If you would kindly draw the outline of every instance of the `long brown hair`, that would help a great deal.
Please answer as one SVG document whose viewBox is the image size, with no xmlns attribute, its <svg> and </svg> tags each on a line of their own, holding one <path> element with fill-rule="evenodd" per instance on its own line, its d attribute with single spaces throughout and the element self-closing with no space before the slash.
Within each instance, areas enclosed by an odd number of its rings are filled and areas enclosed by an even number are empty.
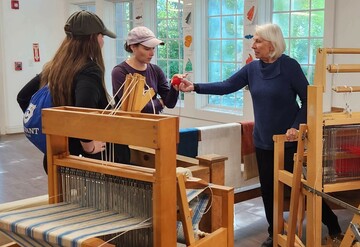
<svg viewBox="0 0 360 247">
<path fill-rule="evenodd" d="M 80 36 L 68 36 L 65 38 L 55 54 L 54 58 L 44 65 L 41 77 L 41 86 L 42 86 L 48 83 L 53 100 L 54 106 L 74 105 L 73 92 L 73 86 L 74 80 L 78 73 L 88 64 L 90 59 L 94 61 L 99 67 L 102 72 L 101 78 L 102 82 L 101 82 L 106 92 L 104 77 L 105 67 L 101 49 L 97 38 L 98 34 L 90 34 L 92 35 Z"/>
</svg>

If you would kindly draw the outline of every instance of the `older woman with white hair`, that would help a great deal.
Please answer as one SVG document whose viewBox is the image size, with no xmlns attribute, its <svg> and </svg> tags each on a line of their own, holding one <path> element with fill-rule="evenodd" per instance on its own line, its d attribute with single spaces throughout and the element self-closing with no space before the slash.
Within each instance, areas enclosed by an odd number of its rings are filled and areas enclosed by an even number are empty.
<svg viewBox="0 0 360 247">
<path fill-rule="evenodd" d="M 274 148 L 273 135 L 286 133 L 288 140 L 293 140 L 296 136 L 297 129 L 301 123 L 306 123 L 307 112 L 307 92 L 308 82 L 303 72 L 299 63 L 294 59 L 284 54 L 286 47 L 282 32 L 279 26 L 275 24 L 265 24 L 256 27 L 252 48 L 257 59 L 244 66 L 227 79 L 221 82 L 205 83 L 193 83 L 183 78 L 179 87 L 181 91 L 186 92 L 194 91 L 199 94 L 205 94 L 222 95 L 232 93 L 248 86 L 252 98 L 255 122 L 253 135 L 256 152 L 262 196 L 267 220 L 269 224 L 268 230 L 269 236 L 261 246 L 273 246 L 273 220 Z M 328 228 L 330 236 L 336 236 L 342 232 L 338 223 L 337 217 L 325 203 L 323 203 L 323 222 Z M 293 168 L 293 156 L 296 151 L 296 142 L 289 142 L 285 149 L 285 168 L 291 172 Z M 297 98 L 301 101 L 299 105 Z"/>
</svg>

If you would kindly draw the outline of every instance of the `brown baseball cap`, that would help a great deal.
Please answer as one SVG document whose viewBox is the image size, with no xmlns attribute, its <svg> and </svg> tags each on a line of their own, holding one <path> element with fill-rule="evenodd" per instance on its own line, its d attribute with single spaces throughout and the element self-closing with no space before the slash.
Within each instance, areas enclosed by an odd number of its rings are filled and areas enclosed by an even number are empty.
<svg viewBox="0 0 360 247">
<path fill-rule="evenodd" d="M 105 26 L 102 20 L 95 14 L 91 12 L 83 10 L 75 12 L 68 18 L 68 19 L 64 27 L 65 32 L 67 35 L 76 36 L 88 35 L 100 33 L 104 35 L 108 36 L 112 38 L 116 38 L 116 34 L 108 30 Z"/>
</svg>

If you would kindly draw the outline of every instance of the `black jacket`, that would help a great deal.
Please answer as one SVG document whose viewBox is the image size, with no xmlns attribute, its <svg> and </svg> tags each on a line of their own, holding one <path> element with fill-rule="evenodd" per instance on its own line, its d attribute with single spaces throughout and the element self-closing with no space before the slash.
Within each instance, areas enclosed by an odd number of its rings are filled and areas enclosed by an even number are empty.
<svg viewBox="0 0 360 247">
<path fill-rule="evenodd" d="M 79 107 L 102 109 L 106 108 L 108 104 L 106 93 L 101 81 L 102 73 L 97 64 L 90 60 L 89 62 L 82 71 L 80 71 L 73 81 L 73 97 L 74 101 L 72 106 Z M 17 101 L 23 112 L 25 112 L 32 96 L 40 87 L 41 73 L 30 80 L 20 91 L 17 96 Z M 79 139 L 70 138 L 69 143 L 69 150 L 71 154 L 98 159 L 102 158 L 100 153 L 93 155 L 85 153 L 83 150 Z M 129 163 L 129 151 L 127 146 L 119 145 L 115 145 L 115 162 Z M 111 157 L 110 154 L 103 157 Z M 57 96 L 52 95 L 53 98 Z M 113 150 L 109 148 L 106 150 Z"/>
</svg>

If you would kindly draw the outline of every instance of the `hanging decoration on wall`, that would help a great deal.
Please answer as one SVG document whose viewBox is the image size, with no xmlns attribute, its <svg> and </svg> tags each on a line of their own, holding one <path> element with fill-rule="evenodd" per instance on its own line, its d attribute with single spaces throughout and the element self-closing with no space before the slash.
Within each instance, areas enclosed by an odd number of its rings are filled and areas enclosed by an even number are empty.
<svg viewBox="0 0 360 247">
<path fill-rule="evenodd" d="M 188 12 L 185 18 L 185 23 L 189 25 L 191 24 L 191 12 Z"/>
<path fill-rule="evenodd" d="M 257 13 L 258 4 L 257 0 L 246 0 L 244 4 L 244 15 L 247 17 L 244 19 L 244 23 L 245 27 L 247 25 L 253 24 L 254 21 Z"/>
<path fill-rule="evenodd" d="M 193 70 L 192 62 L 191 61 L 189 57 L 186 63 L 185 70 L 187 72 L 192 72 Z"/>
<path fill-rule="evenodd" d="M 255 12 L 255 7 L 254 5 L 252 6 L 251 7 L 247 12 L 247 19 L 252 22 L 254 18 Z"/>
<path fill-rule="evenodd" d="M 144 24 L 143 13 L 144 15 L 144 1 L 140 0 L 135 0 L 133 4 L 133 15 L 135 16 L 134 21 L 135 26 L 143 26 Z"/>
<path fill-rule="evenodd" d="M 190 35 L 186 35 L 184 39 L 184 44 L 186 48 L 187 46 L 187 48 L 191 46 L 192 42 L 192 36 Z"/>
<path fill-rule="evenodd" d="M 40 58 L 39 45 L 38 43 L 33 43 L 33 52 L 34 62 L 40 62 Z"/>
<path fill-rule="evenodd" d="M 192 80 L 193 80 L 193 44 L 192 46 L 194 36 L 193 29 L 193 23 L 192 19 L 193 5 L 193 0 L 184 0 L 183 5 L 184 6 L 183 11 L 183 16 L 182 23 L 184 42 L 184 57 L 183 61 L 185 66 L 184 67 L 184 71 L 187 75 L 187 79 L 191 81 Z"/>
<path fill-rule="evenodd" d="M 247 64 L 253 61 L 253 56 L 250 54 L 248 54 L 248 57 L 246 59 L 246 64 Z"/>
<path fill-rule="evenodd" d="M 256 17 L 258 5 L 258 0 L 245 0 L 244 5 L 244 16 L 247 16 L 244 20 L 244 33 L 243 56 L 243 64 L 247 64 L 254 60 L 254 52 L 252 48 L 253 39 L 254 35 L 256 21 Z"/>
</svg>

